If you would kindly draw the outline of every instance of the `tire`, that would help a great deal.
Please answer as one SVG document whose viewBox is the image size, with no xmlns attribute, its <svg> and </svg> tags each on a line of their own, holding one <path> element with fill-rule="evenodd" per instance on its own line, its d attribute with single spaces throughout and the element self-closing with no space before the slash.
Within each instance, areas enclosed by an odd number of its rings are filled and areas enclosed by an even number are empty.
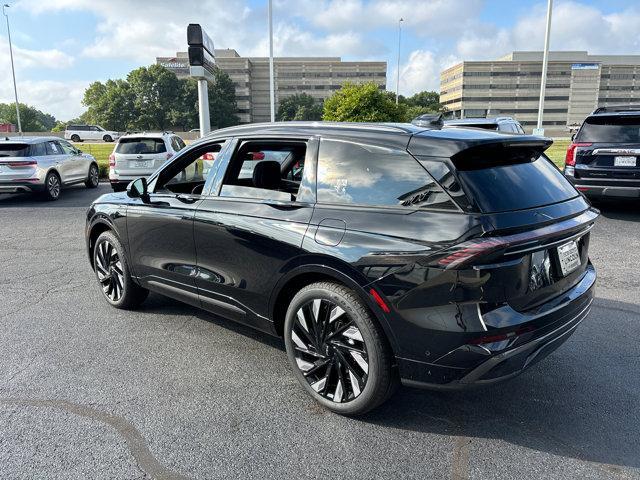
<svg viewBox="0 0 640 480">
<path fill-rule="evenodd" d="M 128 263 L 124 254 L 124 250 L 117 236 L 111 231 L 104 231 L 97 239 L 94 247 L 93 256 L 94 268 L 100 289 L 107 302 L 115 308 L 124 309 L 133 309 L 139 306 L 147 297 L 149 292 L 135 283 L 131 277 Z"/>
<path fill-rule="evenodd" d="M 85 186 L 92 189 L 98 187 L 99 183 L 99 170 L 98 166 L 93 162 L 90 166 L 87 180 L 85 182 Z"/>
<path fill-rule="evenodd" d="M 103 141 L 109 143 L 113 141 L 112 137 L 109 135 L 104 135 L 103 137 Z"/>
<path fill-rule="evenodd" d="M 384 334 L 356 293 L 343 285 L 330 282 L 321 282 L 312 284 L 300 290 L 294 297 L 287 311 L 284 329 L 285 344 L 288 358 L 296 378 L 311 397 L 327 409 L 342 415 L 358 415 L 363 414 L 379 406 L 391 396 L 399 383 L 390 346 Z M 315 336 L 317 331 L 322 340 Z"/>
<path fill-rule="evenodd" d="M 61 181 L 59 176 L 56 172 L 52 171 L 47 174 L 45 180 L 44 189 L 42 193 L 42 199 L 49 201 L 54 201 L 58 199 L 60 195 L 62 186 Z"/>
<path fill-rule="evenodd" d="M 76 134 L 75 134 L 71 136 L 70 140 L 73 142 L 77 143 L 81 141 L 80 137 Z"/>
</svg>

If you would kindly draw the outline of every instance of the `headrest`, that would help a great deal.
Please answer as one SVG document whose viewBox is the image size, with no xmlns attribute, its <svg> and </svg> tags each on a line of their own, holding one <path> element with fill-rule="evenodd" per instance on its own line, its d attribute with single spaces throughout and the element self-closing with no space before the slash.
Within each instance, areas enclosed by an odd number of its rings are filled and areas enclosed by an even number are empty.
<svg viewBox="0 0 640 480">
<path fill-rule="evenodd" d="M 255 188 L 270 189 L 275 189 L 279 187 L 281 178 L 280 163 L 274 160 L 268 161 L 261 161 L 255 165 L 253 173 L 253 183 Z"/>
</svg>

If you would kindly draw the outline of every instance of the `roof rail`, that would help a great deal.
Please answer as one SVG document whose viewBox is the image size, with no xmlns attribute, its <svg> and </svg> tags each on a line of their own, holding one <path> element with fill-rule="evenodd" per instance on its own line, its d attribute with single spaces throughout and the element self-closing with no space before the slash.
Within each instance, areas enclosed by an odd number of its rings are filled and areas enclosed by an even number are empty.
<svg viewBox="0 0 640 480">
<path fill-rule="evenodd" d="M 640 111 L 640 104 L 636 105 L 627 105 L 607 106 L 599 107 L 594 110 L 591 114 L 596 114 L 614 112 L 629 112 Z"/>
</svg>

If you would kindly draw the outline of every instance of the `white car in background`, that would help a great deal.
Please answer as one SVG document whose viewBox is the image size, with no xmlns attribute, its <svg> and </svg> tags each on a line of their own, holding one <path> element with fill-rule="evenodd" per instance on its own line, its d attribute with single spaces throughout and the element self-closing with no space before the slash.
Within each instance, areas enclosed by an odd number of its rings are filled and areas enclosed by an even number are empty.
<svg viewBox="0 0 640 480">
<path fill-rule="evenodd" d="M 65 130 L 64 138 L 73 142 L 79 142 L 87 140 L 101 140 L 105 142 L 111 142 L 116 140 L 123 135 L 119 132 L 106 130 L 97 125 L 68 125 Z"/>
<path fill-rule="evenodd" d="M 113 152 L 109 157 L 109 180 L 114 191 L 124 191 L 131 181 L 140 177 L 148 177 L 158 168 L 186 146 L 184 140 L 172 132 L 162 132 L 160 133 L 137 133 L 124 135 L 118 141 L 114 148 Z"/>
</svg>

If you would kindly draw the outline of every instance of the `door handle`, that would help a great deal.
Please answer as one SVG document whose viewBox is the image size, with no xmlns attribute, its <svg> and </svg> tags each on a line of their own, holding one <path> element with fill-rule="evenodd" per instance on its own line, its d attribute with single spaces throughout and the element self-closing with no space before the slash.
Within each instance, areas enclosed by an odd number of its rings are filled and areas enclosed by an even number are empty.
<svg viewBox="0 0 640 480">
<path fill-rule="evenodd" d="M 186 203 L 191 204 L 195 203 L 198 199 L 193 198 L 189 196 L 183 195 L 177 195 L 176 198 L 177 199 L 182 202 Z"/>
</svg>

